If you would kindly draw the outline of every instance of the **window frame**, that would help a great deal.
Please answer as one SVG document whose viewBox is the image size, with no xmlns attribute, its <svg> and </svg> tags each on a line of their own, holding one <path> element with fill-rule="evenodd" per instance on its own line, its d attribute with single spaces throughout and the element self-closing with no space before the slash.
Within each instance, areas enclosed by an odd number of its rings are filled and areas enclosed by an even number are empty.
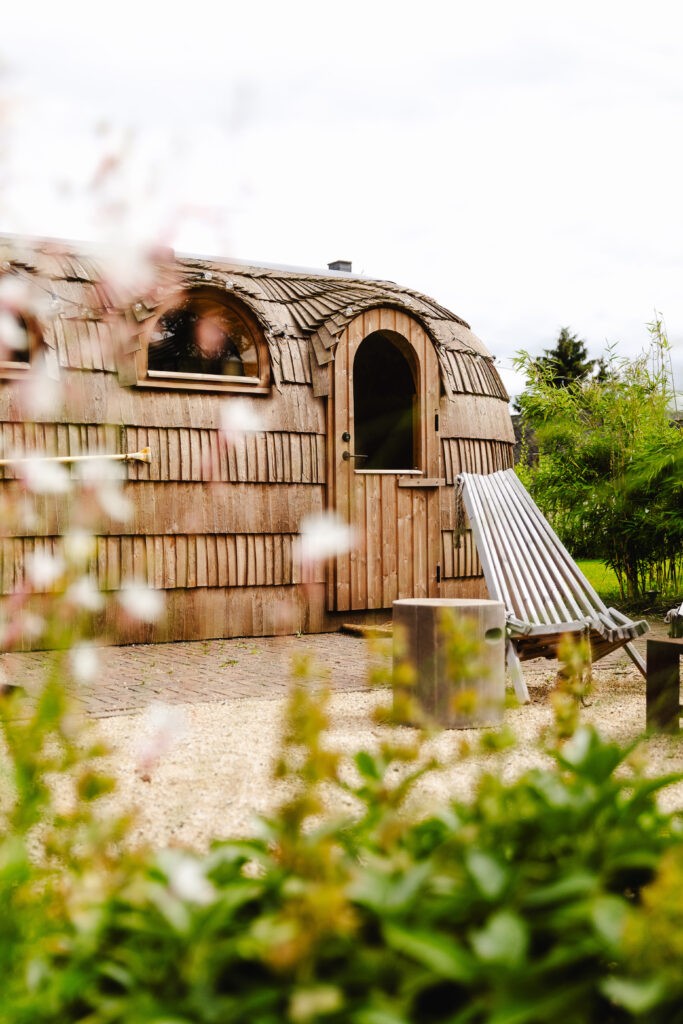
<svg viewBox="0 0 683 1024">
<path fill-rule="evenodd" d="M 351 371 L 351 386 L 353 393 L 353 413 L 351 417 L 353 433 L 357 443 L 362 447 L 362 441 L 359 437 L 356 402 L 356 386 L 357 360 L 363 345 L 375 336 L 380 337 L 383 343 L 394 348 L 405 363 L 411 379 L 412 389 L 410 396 L 410 409 L 406 406 L 406 412 L 410 412 L 410 436 L 413 465 L 402 468 L 396 467 L 365 467 L 363 463 L 354 467 L 355 472 L 368 474 L 377 473 L 400 475 L 401 474 L 424 475 L 422 442 L 420 428 L 420 369 L 414 348 L 399 331 L 379 328 L 365 335 L 358 345 L 354 354 Z M 361 437 L 364 429 L 360 429 Z"/>
<path fill-rule="evenodd" d="M 189 285 L 168 298 L 147 316 L 140 338 L 140 347 L 136 354 L 137 386 L 151 389 L 253 394 L 270 394 L 272 378 L 269 349 L 261 325 L 247 305 L 231 294 L 214 285 Z M 174 309 L 191 308 L 193 296 L 199 299 L 209 299 L 226 309 L 241 322 L 252 341 L 257 355 L 259 373 L 255 376 L 210 374 L 181 371 L 149 369 L 148 356 L 152 336 L 160 320 Z"/>
<path fill-rule="evenodd" d="M 34 318 L 23 314 L 11 313 L 21 324 L 26 333 L 28 358 L 24 360 L 16 360 L 0 359 L 0 380 L 18 380 L 25 379 L 34 366 L 36 357 L 45 347 L 43 336 Z"/>
</svg>

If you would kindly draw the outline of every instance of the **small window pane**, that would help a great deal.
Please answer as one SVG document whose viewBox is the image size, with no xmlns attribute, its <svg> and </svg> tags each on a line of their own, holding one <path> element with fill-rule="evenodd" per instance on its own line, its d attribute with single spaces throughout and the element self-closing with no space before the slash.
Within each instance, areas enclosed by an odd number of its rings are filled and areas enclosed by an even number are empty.
<svg viewBox="0 0 683 1024">
<path fill-rule="evenodd" d="M 148 369 L 153 371 L 239 377 L 257 377 L 259 373 L 257 348 L 248 327 L 237 314 L 212 297 L 198 296 L 189 298 L 183 306 L 173 308 L 160 317 L 150 338 L 148 357 Z"/>
<path fill-rule="evenodd" d="M 30 363 L 30 334 L 26 323 L 22 317 L 16 314 L 3 310 L 0 314 L 0 361 L 15 363 Z"/>
</svg>

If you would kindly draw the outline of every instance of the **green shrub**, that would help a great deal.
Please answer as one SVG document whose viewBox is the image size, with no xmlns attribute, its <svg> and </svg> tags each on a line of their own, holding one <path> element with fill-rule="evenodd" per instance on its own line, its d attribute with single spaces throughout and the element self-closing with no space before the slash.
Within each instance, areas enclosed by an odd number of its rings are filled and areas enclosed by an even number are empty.
<svg viewBox="0 0 683 1024">
<path fill-rule="evenodd" d="M 582 376 L 558 388 L 552 365 L 521 351 L 514 364 L 527 375 L 527 386 L 519 401 L 527 427 L 533 428 L 538 446 L 538 462 L 517 467 L 520 476 L 564 543 L 575 556 L 601 559 L 615 571 L 622 599 L 641 601 L 652 589 L 672 599 L 680 593 L 683 570 L 683 433 L 671 418 L 672 380 L 664 370 L 671 350 L 660 319 L 650 325 L 651 350 L 634 359 L 618 358 L 615 349 L 609 349 L 598 377 Z"/>
</svg>

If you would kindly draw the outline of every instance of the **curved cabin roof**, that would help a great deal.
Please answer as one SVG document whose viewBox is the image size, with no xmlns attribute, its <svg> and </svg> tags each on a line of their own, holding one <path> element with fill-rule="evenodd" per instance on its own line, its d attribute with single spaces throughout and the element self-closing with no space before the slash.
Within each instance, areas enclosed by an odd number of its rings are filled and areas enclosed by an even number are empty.
<svg viewBox="0 0 683 1024">
<path fill-rule="evenodd" d="M 245 264 L 228 260 L 165 255 L 158 260 L 154 285 L 133 298 L 117 299 L 114 287 L 107 282 L 106 265 L 91 252 L 69 243 L 5 238 L 0 240 L 0 275 L 9 273 L 32 284 L 43 300 L 37 316 L 42 323 L 45 341 L 63 367 L 121 372 L 121 357 L 136 348 L 133 340 L 158 307 L 187 288 L 211 286 L 228 291 L 249 308 L 261 325 L 269 348 L 275 385 L 313 382 L 314 369 L 331 363 L 339 336 L 358 314 L 374 308 L 395 308 L 413 317 L 422 325 L 434 344 L 446 393 L 480 395 L 509 400 L 489 352 L 465 321 L 424 294 L 388 281 L 376 280 L 347 273 Z"/>
</svg>

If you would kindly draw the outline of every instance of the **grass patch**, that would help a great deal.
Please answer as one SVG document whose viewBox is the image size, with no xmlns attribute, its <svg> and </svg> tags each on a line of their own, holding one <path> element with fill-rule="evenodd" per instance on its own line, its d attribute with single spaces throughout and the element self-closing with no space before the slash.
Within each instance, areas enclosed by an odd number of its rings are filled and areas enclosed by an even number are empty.
<svg viewBox="0 0 683 1024">
<path fill-rule="evenodd" d="M 587 560 L 578 560 L 577 564 L 590 583 L 604 601 L 622 600 L 616 575 L 613 570 L 600 560 Z"/>
</svg>

